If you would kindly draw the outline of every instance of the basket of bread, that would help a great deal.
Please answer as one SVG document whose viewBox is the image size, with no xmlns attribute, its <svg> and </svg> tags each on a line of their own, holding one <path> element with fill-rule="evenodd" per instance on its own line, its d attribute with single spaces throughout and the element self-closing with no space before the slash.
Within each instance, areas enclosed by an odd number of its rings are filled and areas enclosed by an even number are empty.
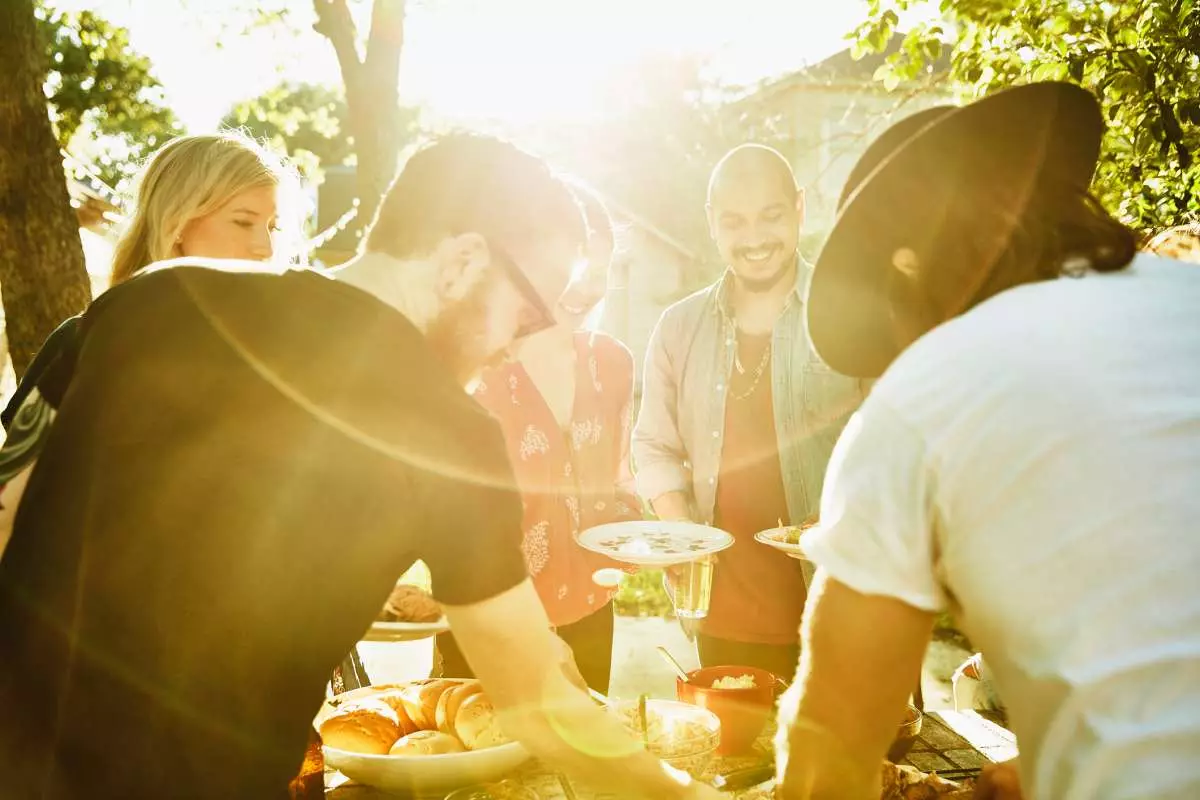
<svg viewBox="0 0 1200 800">
<path fill-rule="evenodd" d="M 326 702 L 313 723 L 322 737 L 326 763 L 355 781 L 390 791 L 416 793 L 445 792 L 468 784 L 493 781 L 523 764 L 530 757 L 521 745 L 508 738 L 501 729 L 494 708 L 476 680 L 431 679 L 407 683 L 365 687 L 338 696 Z"/>
</svg>

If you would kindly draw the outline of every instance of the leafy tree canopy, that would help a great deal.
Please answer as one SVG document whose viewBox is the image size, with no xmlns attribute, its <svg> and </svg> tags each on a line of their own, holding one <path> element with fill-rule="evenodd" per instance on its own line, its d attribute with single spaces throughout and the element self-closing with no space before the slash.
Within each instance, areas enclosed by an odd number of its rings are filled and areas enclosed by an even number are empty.
<svg viewBox="0 0 1200 800">
<path fill-rule="evenodd" d="M 49 71 L 45 87 L 52 121 L 60 146 L 67 148 L 78 137 L 87 141 L 72 148 L 94 163 L 100 178 L 112 188 L 122 183 L 134 172 L 141 161 L 164 142 L 183 131 L 175 115 L 165 104 L 161 85 L 154 76 L 149 60 L 130 48 L 127 29 L 113 25 L 91 11 L 61 12 L 40 3 L 36 9 L 38 30 L 45 49 Z"/>
<path fill-rule="evenodd" d="M 1191 0 L 941 0 L 942 24 L 924 24 L 907 31 L 904 45 L 875 75 L 891 86 L 913 77 L 941 52 L 948 28 L 956 32 L 951 54 L 953 74 L 968 99 L 1011 85 L 1038 80 L 1069 80 L 1087 87 L 1101 100 L 1109 126 L 1093 189 L 1105 204 L 1133 225 L 1152 229 L 1171 225 L 1200 216 L 1200 19 L 1200 5 Z M 858 54 L 881 49 L 896 28 L 900 12 L 921 4 L 924 0 L 869 0 L 867 18 L 851 36 Z"/>
</svg>

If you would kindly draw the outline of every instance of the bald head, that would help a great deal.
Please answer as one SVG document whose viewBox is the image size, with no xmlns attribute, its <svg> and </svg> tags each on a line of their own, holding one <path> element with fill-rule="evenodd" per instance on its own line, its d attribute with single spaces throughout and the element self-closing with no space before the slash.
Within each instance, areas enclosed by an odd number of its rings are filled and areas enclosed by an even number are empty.
<svg viewBox="0 0 1200 800">
<path fill-rule="evenodd" d="M 765 179 L 777 183 L 787 195 L 794 198 L 798 191 L 796 180 L 790 164 L 782 154 L 773 148 L 764 145 L 748 143 L 736 147 L 727 153 L 712 170 L 708 187 L 707 201 L 710 206 L 713 202 L 714 195 L 726 187 Z"/>
<path fill-rule="evenodd" d="M 715 166 L 709 183 L 707 208 L 710 230 L 719 253 L 735 274 L 743 288 L 753 291 L 767 291 L 794 275 L 797 248 L 803 217 L 803 193 L 797 186 L 790 164 L 778 151 L 762 145 L 746 144 L 733 149 Z"/>
</svg>

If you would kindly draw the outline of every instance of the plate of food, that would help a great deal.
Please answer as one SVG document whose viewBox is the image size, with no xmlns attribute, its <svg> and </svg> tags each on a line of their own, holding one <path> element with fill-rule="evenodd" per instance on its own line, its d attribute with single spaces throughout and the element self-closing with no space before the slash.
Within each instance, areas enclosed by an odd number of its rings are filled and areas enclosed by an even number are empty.
<svg viewBox="0 0 1200 800">
<path fill-rule="evenodd" d="M 628 521 L 607 524 L 590 528 L 578 534 L 577 541 L 583 548 L 620 562 L 639 566 L 658 567 L 684 563 L 715 554 L 732 546 L 734 540 L 732 535 L 722 530 L 688 522 Z"/>
<path fill-rule="evenodd" d="M 815 527 L 817 523 L 809 523 L 801 525 L 783 525 L 755 533 L 755 540 L 782 552 L 793 558 L 800 560 L 808 560 L 801 544 L 802 535 Z"/>
<path fill-rule="evenodd" d="M 408 584 L 397 584 L 377 618 L 363 638 L 364 641 L 409 641 L 423 639 L 449 630 L 449 625 L 439 604 L 429 594 L 419 587 Z"/>
<path fill-rule="evenodd" d="M 355 781 L 388 791 L 416 795 L 443 794 L 465 786 L 498 780 L 527 761 L 530 755 L 520 744 L 507 737 L 499 725 L 494 708 L 476 680 L 432 679 L 412 682 L 364 687 L 327 700 L 313 722 L 321 736 L 326 764 Z"/>
</svg>

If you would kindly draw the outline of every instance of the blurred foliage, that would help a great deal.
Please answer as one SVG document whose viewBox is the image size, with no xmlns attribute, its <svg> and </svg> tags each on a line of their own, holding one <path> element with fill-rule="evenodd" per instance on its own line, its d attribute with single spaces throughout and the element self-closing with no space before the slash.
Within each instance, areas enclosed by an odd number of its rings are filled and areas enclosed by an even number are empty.
<svg viewBox="0 0 1200 800">
<path fill-rule="evenodd" d="M 1101 101 L 1109 125 L 1093 189 L 1105 205 L 1141 229 L 1166 227 L 1200 215 L 1200 165 L 1195 161 L 1200 147 L 1200 4 L 1193 0 L 942 0 L 940 6 L 945 24 L 920 24 L 906 33 L 903 46 L 875 73 L 889 88 L 913 77 L 940 55 L 949 29 L 955 33 L 951 54 L 953 76 L 962 86 L 967 100 L 1010 85 L 1039 80 L 1069 80 L 1089 88 Z M 922 0 L 869 0 L 866 20 L 851 34 L 856 55 L 880 50 L 896 30 L 899 12 L 921 4 Z"/>
<path fill-rule="evenodd" d="M 782 135 L 771 127 L 771 120 L 750 121 L 731 112 L 733 101 L 741 92 L 721 85 L 712 78 L 706 62 L 695 56 L 663 56 L 630 65 L 628 75 L 613 75 L 611 94 L 597 99 L 598 114 L 593 119 L 548 130 L 515 133 L 554 163 L 580 176 L 623 207 L 657 226 L 696 254 L 704 266 L 698 277 L 701 286 L 721 270 L 710 240 L 705 212 L 707 185 L 712 167 L 731 147 L 750 140 L 779 145 Z"/>
<path fill-rule="evenodd" d="M 642 569 L 624 577 L 613 600 L 615 613 L 619 616 L 641 617 L 656 616 L 667 618 L 674 616 L 674 610 L 663 586 L 663 570 L 653 569 Z"/>
<path fill-rule="evenodd" d="M 160 82 L 153 76 L 150 61 L 130 48 L 127 29 L 113 25 L 92 11 L 62 12 L 39 3 L 36 10 L 38 28 L 47 56 L 48 73 L 45 87 L 52 121 L 60 146 L 66 148 L 76 136 L 86 140 L 72 148 L 93 165 L 99 178 L 109 186 L 117 189 L 152 151 L 182 131 L 179 121 L 165 103 Z"/>
<path fill-rule="evenodd" d="M 260 96 L 237 103 L 223 119 L 222 125 L 245 130 L 249 135 L 265 141 L 280 152 L 286 152 L 306 177 L 319 182 L 322 167 L 355 164 L 354 140 L 350 133 L 344 91 L 339 87 L 302 83 L 285 82 L 270 89 Z M 402 107 L 397 111 L 396 146 L 401 150 L 419 136 L 419 110 Z"/>
</svg>

